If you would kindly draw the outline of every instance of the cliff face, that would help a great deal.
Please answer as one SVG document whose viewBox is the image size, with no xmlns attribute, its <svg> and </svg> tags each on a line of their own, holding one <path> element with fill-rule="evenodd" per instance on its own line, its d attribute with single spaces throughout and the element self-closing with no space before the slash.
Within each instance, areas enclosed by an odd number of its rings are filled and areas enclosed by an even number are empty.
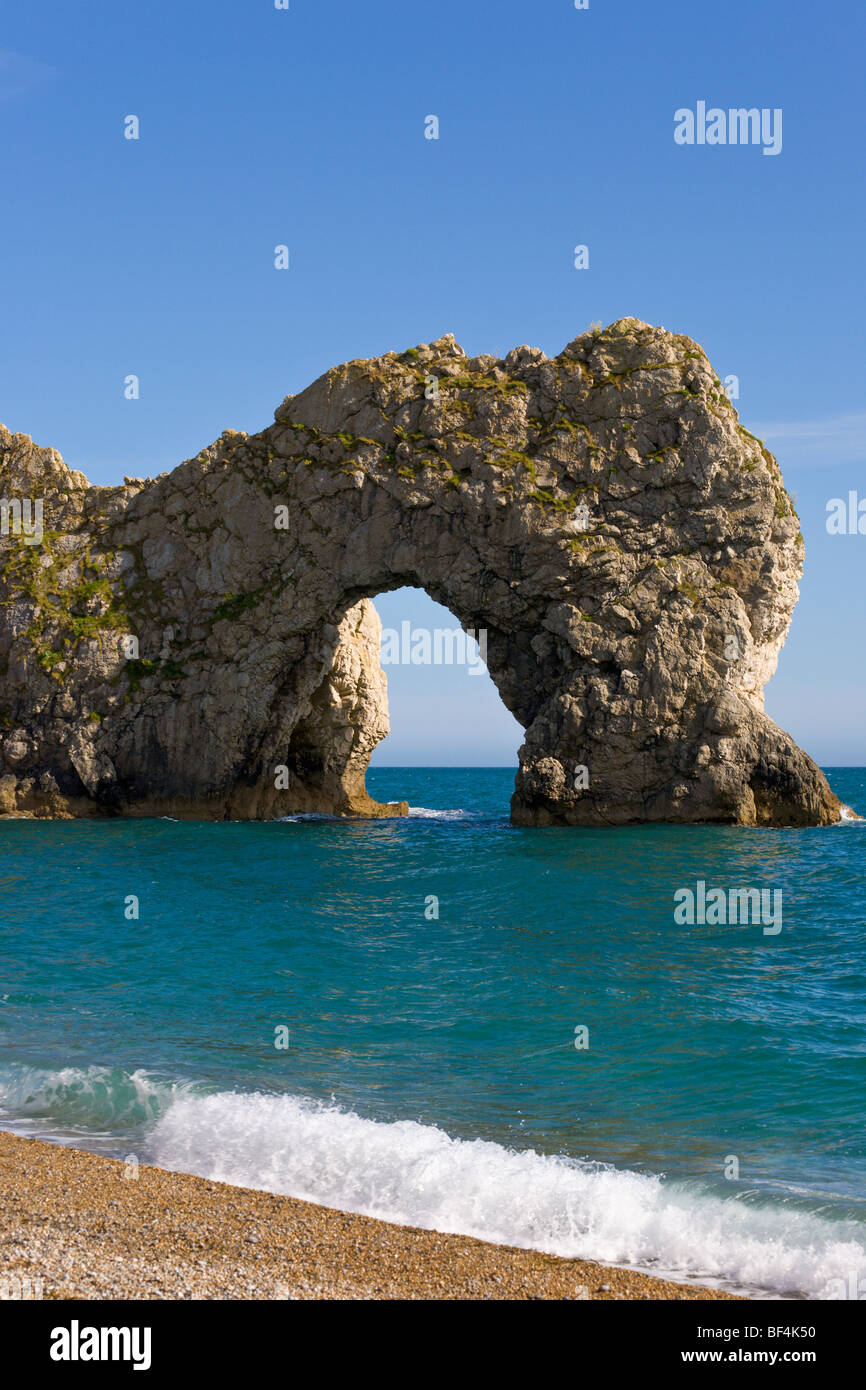
<svg viewBox="0 0 866 1390">
<path fill-rule="evenodd" d="M 121 813 L 207 819 L 272 817 L 288 813 L 407 814 L 407 803 L 379 804 L 366 794 L 365 776 L 371 753 L 388 731 L 387 682 L 379 660 L 381 625 L 373 604 L 364 598 L 283 648 L 283 629 L 270 623 L 266 599 L 279 593 L 279 579 L 271 575 L 251 593 L 228 590 L 236 568 L 223 564 L 221 545 L 235 549 L 247 499 L 239 500 L 229 542 L 213 519 L 221 497 L 238 498 L 229 478 L 203 467 L 216 500 L 202 509 L 212 526 L 195 531 L 201 516 L 185 513 L 203 566 L 183 576 L 168 569 L 180 493 L 173 493 L 171 520 L 161 517 L 160 502 L 117 524 L 148 489 L 136 479 L 119 489 L 91 488 L 82 474 L 68 469 L 58 454 L 0 428 L 0 500 L 26 499 L 17 537 L 12 514 L 0 542 L 0 814 L 63 817 Z M 36 540 L 32 502 L 43 498 L 42 541 Z M 200 608 L 188 602 L 201 577 L 205 587 Z M 124 549 L 112 542 L 122 532 Z"/>
<path fill-rule="evenodd" d="M 421 586 L 467 627 L 487 631 L 487 665 L 505 703 L 526 728 L 511 815 L 520 824 L 711 820 L 747 824 L 821 824 L 838 819 L 838 805 L 818 767 L 762 713 L 762 692 L 787 633 L 804 557 L 798 522 L 773 457 L 740 424 L 703 352 L 692 340 L 628 319 L 577 338 L 552 360 L 531 348 L 468 360 L 450 336 L 409 351 L 336 368 L 276 411 L 275 424 L 254 436 L 229 431 L 196 458 L 153 480 L 99 489 L 23 436 L 0 433 L 0 498 L 44 499 L 44 536 L 38 545 L 11 533 L 0 542 L 0 810 L 47 815 L 117 813 L 250 817 L 317 809 L 376 814 L 362 786 L 369 753 L 388 728 L 371 595 L 405 585 Z"/>
</svg>

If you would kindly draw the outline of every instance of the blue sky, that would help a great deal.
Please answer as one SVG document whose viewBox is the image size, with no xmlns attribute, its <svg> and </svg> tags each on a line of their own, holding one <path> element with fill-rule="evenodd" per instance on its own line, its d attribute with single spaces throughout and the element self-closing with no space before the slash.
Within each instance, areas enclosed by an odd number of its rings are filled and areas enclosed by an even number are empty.
<svg viewBox="0 0 866 1390">
<path fill-rule="evenodd" d="M 275 405 L 335 362 L 428 341 L 450 330 L 471 354 L 530 342 L 553 354 L 591 323 L 632 315 L 696 337 L 722 376 L 738 376 L 740 418 L 776 452 L 800 510 L 808 554 L 800 604 L 766 708 L 823 763 L 866 763 L 866 537 L 826 534 L 826 501 L 866 487 L 866 365 L 864 349 L 863 5 L 737 1 L 722 6 L 594 0 L 581 12 L 568 0 L 441 0 L 436 6 L 295 0 L 282 12 L 269 0 L 127 6 L 93 0 L 84 5 L 6 3 L 0 50 L 0 167 L 4 192 L 0 253 L 5 332 L 0 343 L 0 417 L 103 483 L 171 468 L 229 426 L 254 432 L 270 420 Z M 393 730 L 376 761 L 512 763 L 521 736 L 490 683 L 451 668 L 389 668 Z M 673 112 L 703 100 L 710 106 L 783 109 L 783 151 L 769 158 L 756 146 L 676 146 Z M 383 598 L 384 621 L 442 624 L 423 594 Z M 275 271 L 273 248 L 288 244 L 292 268 Z M 126 115 L 139 115 L 141 139 L 122 138 Z M 589 246 L 589 270 L 573 269 L 573 247 Z M 124 378 L 140 377 L 140 400 L 124 399 Z M 439 141 L 423 138 L 426 115 L 439 116 Z"/>
</svg>

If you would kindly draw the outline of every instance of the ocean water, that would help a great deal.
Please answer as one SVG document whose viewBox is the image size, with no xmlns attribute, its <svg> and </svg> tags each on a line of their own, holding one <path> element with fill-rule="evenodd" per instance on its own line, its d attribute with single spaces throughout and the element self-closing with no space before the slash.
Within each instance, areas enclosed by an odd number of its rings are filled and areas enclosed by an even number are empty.
<svg viewBox="0 0 866 1390">
<path fill-rule="evenodd" d="M 866 1296 L 866 824 L 799 830 L 656 826 L 616 829 L 518 829 L 507 823 L 513 769 L 376 769 L 367 776 L 372 796 L 410 801 L 411 817 L 367 823 L 310 817 L 265 824 L 0 820 L 0 1127 L 411 1224 L 639 1268 L 774 1297 Z M 699 884 L 780 891 L 781 931 L 760 922 L 679 924 L 674 894 Z M 828 769 L 836 794 L 866 814 L 866 769 Z"/>
</svg>

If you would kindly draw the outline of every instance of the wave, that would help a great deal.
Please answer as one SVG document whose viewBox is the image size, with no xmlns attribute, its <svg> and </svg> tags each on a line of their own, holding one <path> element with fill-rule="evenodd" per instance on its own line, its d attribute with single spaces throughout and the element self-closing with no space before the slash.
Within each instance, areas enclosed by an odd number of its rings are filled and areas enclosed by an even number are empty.
<svg viewBox="0 0 866 1390">
<path fill-rule="evenodd" d="M 271 1191 L 401 1224 L 455 1233 L 566 1257 L 583 1258 L 773 1296 L 840 1297 L 866 1275 L 866 1225 L 850 1215 L 829 1215 L 830 1203 L 796 1195 L 749 1191 L 735 1184 L 674 1181 L 566 1157 L 510 1149 L 490 1141 L 456 1139 L 437 1127 L 412 1121 L 377 1122 L 338 1107 L 286 1094 L 208 1090 L 200 1084 L 163 1081 L 142 1070 L 97 1067 L 49 1072 L 31 1068 L 0 1068 L 0 1113 L 21 1125 L 47 1119 L 68 1142 L 89 1130 L 111 1130 L 127 1148 L 135 1126 L 141 1161 L 223 1182 Z"/>
<path fill-rule="evenodd" d="M 402 1224 L 456 1233 L 559 1255 L 641 1267 L 783 1295 L 834 1296 L 836 1280 L 848 1281 L 851 1271 L 866 1273 L 866 1229 L 857 1221 L 828 1221 L 811 1211 L 807 1202 L 744 1195 L 742 1188 L 728 1198 L 703 1190 L 698 1183 L 664 1182 L 659 1178 L 568 1158 L 507 1149 L 491 1141 L 454 1139 L 436 1127 L 409 1121 L 384 1123 L 295 1097 L 224 1093 L 180 1096 L 161 1118 L 150 1136 L 154 1161 L 164 1167 L 196 1172 L 215 1180 L 261 1188 Z"/>
<path fill-rule="evenodd" d="M 0 1118 L 12 1128 L 31 1133 L 49 1132 L 61 1136 L 97 1132 L 121 1134 L 151 1124 L 181 1095 L 193 1088 L 193 1083 L 160 1080 L 141 1068 L 130 1072 L 119 1067 L 93 1066 L 85 1068 L 65 1067 L 53 1072 L 30 1066 L 0 1066 Z"/>
<path fill-rule="evenodd" d="M 482 812 L 465 809 L 438 809 L 409 806 L 408 817 L 413 818 L 432 819 L 450 821 L 454 821 L 482 816 Z M 310 821 L 344 821 L 347 817 L 328 813 L 295 813 L 276 818 L 273 824 L 294 823 Z M 389 817 L 393 819 L 402 819 L 402 817 Z"/>
</svg>

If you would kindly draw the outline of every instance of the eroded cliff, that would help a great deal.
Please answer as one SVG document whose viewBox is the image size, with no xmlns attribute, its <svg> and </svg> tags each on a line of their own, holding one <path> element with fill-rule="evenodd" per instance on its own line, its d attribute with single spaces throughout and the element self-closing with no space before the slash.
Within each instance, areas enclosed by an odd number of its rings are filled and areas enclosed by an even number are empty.
<svg viewBox="0 0 866 1390">
<path fill-rule="evenodd" d="M 100 489 L 24 436 L 0 433 L 0 496 L 7 502 L 43 499 L 44 535 L 27 537 L 7 505 L 0 554 L 0 811 L 40 815 L 123 813 L 255 818 L 308 810 L 377 814 L 363 787 L 368 756 L 388 726 L 371 595 L 418 584 L 469 628 L 485 630 L 488 669 L 506 704 L 526 730 L 511 813 L 518 824 L 608 824 L 658 820 L 807 825 L 838 820 L 839 807 L 818 767 L 763 712 L 763 691 L 788 630 L 804 558 L 799 524 L 773 456 L 742 425 L 701 348 L 688 338 L 627 319 L 581 335 L 551 360 L 536 348 L 468 359 L 452 338 L 334 369 L 276 410 L 275 423 L 254 436 L 232 431 L 167 475 Z"/>
</svg>

